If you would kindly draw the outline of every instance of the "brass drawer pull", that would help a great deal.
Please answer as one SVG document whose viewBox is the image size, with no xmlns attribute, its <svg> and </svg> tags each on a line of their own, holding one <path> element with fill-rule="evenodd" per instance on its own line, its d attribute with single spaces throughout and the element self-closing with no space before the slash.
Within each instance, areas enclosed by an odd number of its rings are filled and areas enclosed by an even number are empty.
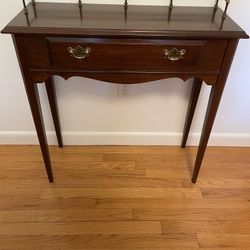
<svg viewBox="0 0 250 250">
<path fill-rule="evenodd" d="M 79 44 L 75 49 L 71 47 L 68 47 L 68 51 L 70 54 L 72 56 L 77 59 L 81 60 L 84 59 L 89 56 L 91 52 L 91 48 L 87 47 L 86 48 L 82 48 Z"/>
<path fill-rule="evenodd" d="M 173 63 L 183 58 L 186 53 L 186 50 L 184 49 L 179 50 L 176 48 L 174 48 L 170 50 L 166 49 L 164 49 L 164 54 L 168 59 L 169 60 Z"/>
</svg>

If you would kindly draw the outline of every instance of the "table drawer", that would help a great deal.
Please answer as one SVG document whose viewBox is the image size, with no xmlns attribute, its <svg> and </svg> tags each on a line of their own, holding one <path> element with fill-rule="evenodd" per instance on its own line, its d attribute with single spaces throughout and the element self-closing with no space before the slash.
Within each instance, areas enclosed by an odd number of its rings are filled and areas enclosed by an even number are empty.
<svg viewBox="0 0 250 250">
<path fill-rule="evenodd" d="M 190 40 L 141 40 L 129 39 L 125 40 L 113 39 L 103 39 L 59 38 L 48 38 L 53 67 L 59 68 L 82 69 L 88 70 L 121 71 L 157 71 L 178 72 L 182 71 L 187 72 L 207 71 L 218 72 L 225 52 L 227 42 L 223 40 L 218 41 Z"/>
</svg>

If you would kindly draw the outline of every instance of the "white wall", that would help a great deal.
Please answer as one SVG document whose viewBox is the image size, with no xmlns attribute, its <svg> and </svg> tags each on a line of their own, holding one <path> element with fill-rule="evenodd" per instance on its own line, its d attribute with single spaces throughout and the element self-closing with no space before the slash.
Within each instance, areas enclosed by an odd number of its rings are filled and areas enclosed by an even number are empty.
<svg viewBox="0 0 250 250">
<path fill-rule="evenodd" d="M 177 79 L 171 79 L 136 85 L 129 85 L 128 96 L 118 96 L 118 85 L 100 82 L 83 78 L 71 78 L 67 82 L 56 76 L 56 84 L 60 115 L 65 144 L 157 144 L 176 145 L 180 144 L 181 137 L 190 91 L 191 81 L 185 83 Z M 241 40 L 221 103 L 210 141 L 210 145 L 229 145 L 250 146 L 250 61 L 250 42 L 246 40 Z M 0 35 L 0 129 L 0 144 L 30 144 L 37 143 L 34 127 L 12 42 L 10 35 Z M 246 0 L 239 0 L 231 2 L 229 14 L 250 34 L 250 2 Z M 204 85 L 190 136 L 189 144 L 197 145 L 206 107 L 210 88 Z M 22 1 L 9 0 L 0 2 L 0 28 L 4 27 L 22 7 Z M 54 129 L 44 89 L 41 85 L 40 91 L 46 126 L 50 143 L 55 144 Z M 200 4 L 209 5 L 214 4 L 215 0 L 209 1 L 203 0 L 197 1 L 175 0 L 177 4 Z M 165 4 L 166 0 L 130 0 L 130 3 L 144 4 L 146 3 Z M 122 0 L 110 1 L 106 0 L 98 3 L 122 3 Z M 91 0 L 87 2 L 99 2 Z"/>
</svg>

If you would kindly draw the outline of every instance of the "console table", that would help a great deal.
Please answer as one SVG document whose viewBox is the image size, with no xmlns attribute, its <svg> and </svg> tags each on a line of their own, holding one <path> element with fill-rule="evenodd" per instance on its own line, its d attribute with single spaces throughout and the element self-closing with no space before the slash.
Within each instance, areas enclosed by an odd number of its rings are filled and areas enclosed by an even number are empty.
<svg viewBox="0 0 250 250">
<path fill-rule="evenodd" d="M 60 3 L 30 3 L 3 29 L 2 33 L 12 34 L 21 70 L 41 149 L 49 181 L 53 183 L 53 175 L 48 147 L 37 87 L 37 83 L 45 83 L 59 146 L 63 148 L 63 144 L 52 76 L 59 75 L 66 79 L 73 76 L 80 76 L 115 83 L 135 84 L 174 77 L 178 77 L 184 80 L 194 78 L 193 87 L 185 124 L 181 147 L 185 147 L 200 91 L 203 81 L 212 87 L 193 173 L 192 182 L 196 182 L 219 104 L 239 39 L 248 38 L 247 34 L 229 17 L 219 8 L 217 0 L 217 7 L 173 7 L 172 0 L 170 6 L 129 6 L 125 0 L 125 6 L 119 5 L 88 4 Z"/>
</svg>

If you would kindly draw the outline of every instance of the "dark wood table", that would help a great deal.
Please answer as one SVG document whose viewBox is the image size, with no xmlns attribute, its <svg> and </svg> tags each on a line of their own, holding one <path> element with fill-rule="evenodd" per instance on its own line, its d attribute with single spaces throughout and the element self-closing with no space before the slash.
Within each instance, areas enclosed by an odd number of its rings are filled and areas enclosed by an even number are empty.
<svg viewBox="0 0 250 250">
<path fill-rule="evenodd" d="M 133 84 L 174 77 L 178 77 L 184 80 L 194 78 L 193 87 L 184 128 L 183 140 L 181 146 L 185 147 L 200 91 L 203 81 L 212 86 L 207 110 L 193 173 L 192 182 L 196 182 L 209 138 L 219 104 L 239 39 L 249 37 L 229 16 L 223 18 L 223 10 L 210 7 L 176 7 L 172 9 L 166 6 L 134 6 L 85 4 L 79 8 L 77 4 L 67 3 L 38 3 L 28 5 L 28 13 L 21 12 L 3 29 L 2 33 L 12 34 L 23 77 L 26 90 L 49 180 L 53 183 L 53 176 L 49 152 L 37 87 L 37 83 L 45 83 L 52 113 L 59 146 L 63 147 L 60 125 L 52 75 L 58 75 L 67 79 L 73 76 L 80 76 L 108 82 Z"/>
</svg>

